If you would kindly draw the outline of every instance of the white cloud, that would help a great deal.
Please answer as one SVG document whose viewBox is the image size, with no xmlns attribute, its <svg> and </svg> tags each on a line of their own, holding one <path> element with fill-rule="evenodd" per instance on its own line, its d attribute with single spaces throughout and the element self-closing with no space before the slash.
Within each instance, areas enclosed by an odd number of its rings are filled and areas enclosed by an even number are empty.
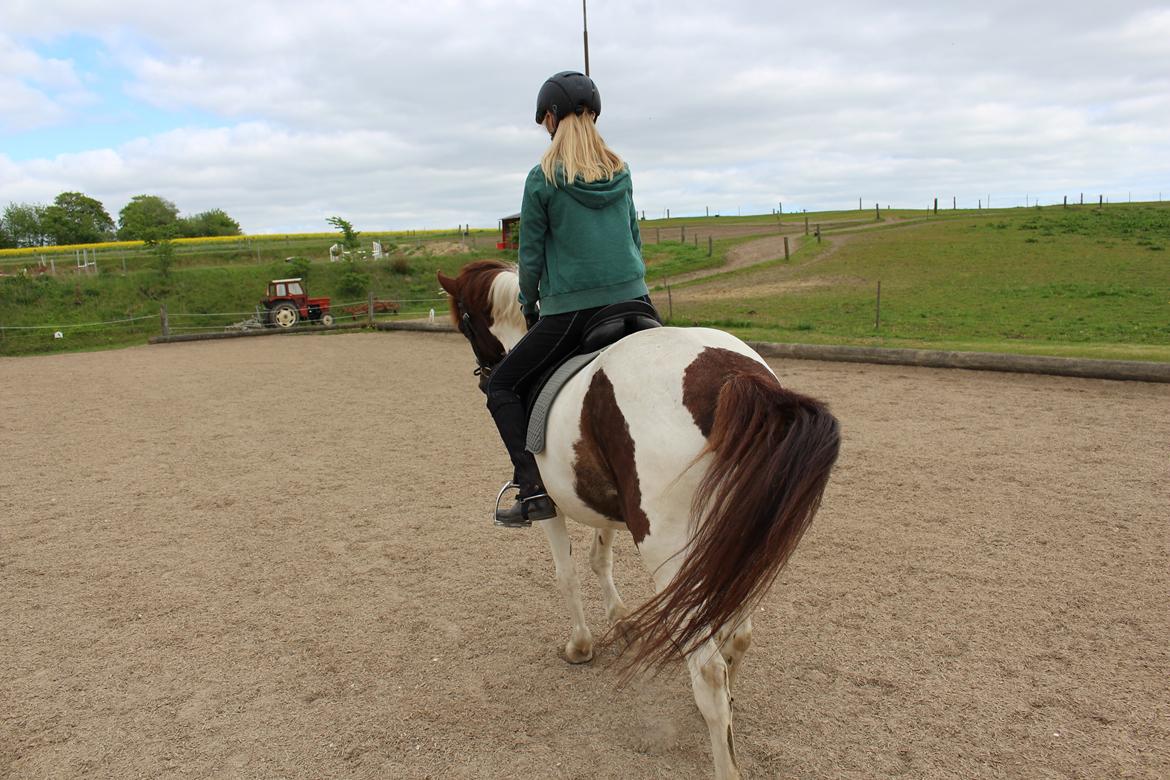
<svg viewBox="0 0 1170 780">
<path fill-rule="evenodd" d="M 26 131 L 52 125 L 66 120 L 77 109 L 93 103 L 94 98 L 85 88 L 72 63 L 67 60 L 43 57 L 29 47 L 20 45 L 1 33 L 0 36 L 0 131 Z"/>
<path fill-rule="evenodd" d="M 1070 186 L 1158 191 L 1170 172 L 1170 14 L 1157 2 L 1025 4 L 991 0 L 966 10 L 909 0 L 892 9 L 860 1 L 803 6 L 735 0 L 719 3 L 634 0 L 590 5 L 591 65 L 603 95 L 602 132 L 633 165 L 638 206 L 650 213 L 771 209 L 775 201 L 812 208 L 847 206 L 858 198 L 919 207 L 936 194 L 958 194 L 963 201 L 998 193 L 1058 192 Z M 35 55 L 44 29 L 94 36 L 128 76 L 122 90 L 151 111 L 199 112 L 209 120 L 87 152 L 0 163 L 0 200 L 48 200 L 63 189 L 80 189 L 103 199 L 112 213 L 141 192 L 163 194 L 188 212 L 221 206 L 252 230 L 320 228 L 324 214 L 343 213 L 366 228 L 484 223 L 515 210 L 523 175 L 546 143 L 531 119 L 539 81 L 557 69 L 581 66 L 579 3 L 561 2 L 278 3 L 211 2 L 178 6 L 127 0 L 112 10 L 79 1 L 46 0 L 8 13 L 8 50 L 0 38 L 1 117 L 19 115 L 44 127 L 76 118 L 86 76 L 69 63 Z"/>
</svg>

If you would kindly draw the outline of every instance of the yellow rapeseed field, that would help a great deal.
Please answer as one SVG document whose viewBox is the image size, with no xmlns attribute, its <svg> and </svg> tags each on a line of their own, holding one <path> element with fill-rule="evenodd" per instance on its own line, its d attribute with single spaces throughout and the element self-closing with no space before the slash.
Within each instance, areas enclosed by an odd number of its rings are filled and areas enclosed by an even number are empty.
<svg viewBox="0 0 1170 780">
<path fill-rule="evenodd" d="M 147 245 L 142 241 L 113 241 L 85 244 L 44 246 L 10 249 L 0 249 L 0 258 L 34 257 L 39 255 L 62 254 L 85 250 L 95 250 L 142 249 Z M 340 241 L 340 236 L 334 232 L 315 233 L 246 235 L 232 236 L 222 236 L 173 239 L 173 243 L 180 246 L 218 244 L 246 242 L 262 242 L 300 240 L 322 240 L 335 239 Z M 390 237 L 425 236 L 452 233 L 453 229 L 435 229 L 433 230 L 399 231 L 375 231 L 363 232 L 362 236 Z"/>
</svg>

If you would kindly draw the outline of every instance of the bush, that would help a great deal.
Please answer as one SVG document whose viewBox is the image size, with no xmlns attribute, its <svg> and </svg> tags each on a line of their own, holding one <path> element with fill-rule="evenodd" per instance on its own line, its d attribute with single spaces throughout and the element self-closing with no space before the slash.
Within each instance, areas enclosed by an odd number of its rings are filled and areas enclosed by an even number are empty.
<svg viewBox="0 0 1170 780">
<path fill-rule="evenodd" d="M 397 256 L 390 262 L 390 267 L 393 272 L 404 275 L 409 273 L 411 271 L 409 261 L 406 257 L 401 256 Z"/>
<path fill-rule="evenodd" d="M 306 257 L 297 256 L 285 259 L 288 266 L 288 272 L 291 277 L 299 277 L 307 282 L 311 266 L 310 262 Z"/>
<path fill-rule="evenodd" d="M 174 242 L 165 239 L 157 241 L 148 241 L 147 244 L 152 247 L 154 258 L 154 268 L 158 273 L 163 282 L 169 282 L 171 277 L 171 272 L 175 256 Z"/>
<path fill-rule="evenodd" d="M 365 295 L 368 290 L 370 279 L 368 274 L 360 270 L 353 260 L 349 259 L 338 283 L 338 290 L 343 295 L 357 297 Z"/>
</svg>

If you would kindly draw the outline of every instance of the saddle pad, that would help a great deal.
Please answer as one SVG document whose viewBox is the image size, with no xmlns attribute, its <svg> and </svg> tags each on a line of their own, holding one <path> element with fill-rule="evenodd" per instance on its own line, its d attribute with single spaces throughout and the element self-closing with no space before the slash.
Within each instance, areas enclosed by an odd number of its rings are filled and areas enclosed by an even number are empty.
<svg viewBox="0 0 1170 780">
<path fill-rule="evenodd" d="M 526 443 L 526 449 L 533 454 L 541 453 L 545 446 L 545 438 L 548 413 L 555 398 L 565 383 L 590 362 L 603 350 L 592 352 L 572 357 L 555 370 L 541 390 L 529 416 Z"/>
</svg>

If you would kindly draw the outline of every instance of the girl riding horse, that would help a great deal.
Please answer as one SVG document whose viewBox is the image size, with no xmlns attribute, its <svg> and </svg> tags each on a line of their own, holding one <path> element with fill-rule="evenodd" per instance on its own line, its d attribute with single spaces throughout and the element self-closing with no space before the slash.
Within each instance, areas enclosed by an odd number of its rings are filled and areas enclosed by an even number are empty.
<svg viewBox="0 0 1170 780">
<path fill-rule="evenodd" d="M 594 125 L 601 111 L 600 94 L 589 76 L 566 70 L 546 79 L 537 96 L 536 122 L 543 125 L 553 140 L 539 163 L 528 174 L 523 192 L 519 249 L 519 300 L 530 330 L 491 373 L 486 389 L 487 404 L 514 467 L 513 482 L 520 491 L 513 506 L 496 510 L 495 524 L 507 527 L 524 527 L 556 515 L 556 508 L 547 494 L 533 455 L 525 449 L 527 421 L 524 399 L 531 386 L 548 368 L 576 350 L 591 316 L 607 305 L 633 299 L 649 301 L 629 168 L 606 144 Z"/>
</svg>

